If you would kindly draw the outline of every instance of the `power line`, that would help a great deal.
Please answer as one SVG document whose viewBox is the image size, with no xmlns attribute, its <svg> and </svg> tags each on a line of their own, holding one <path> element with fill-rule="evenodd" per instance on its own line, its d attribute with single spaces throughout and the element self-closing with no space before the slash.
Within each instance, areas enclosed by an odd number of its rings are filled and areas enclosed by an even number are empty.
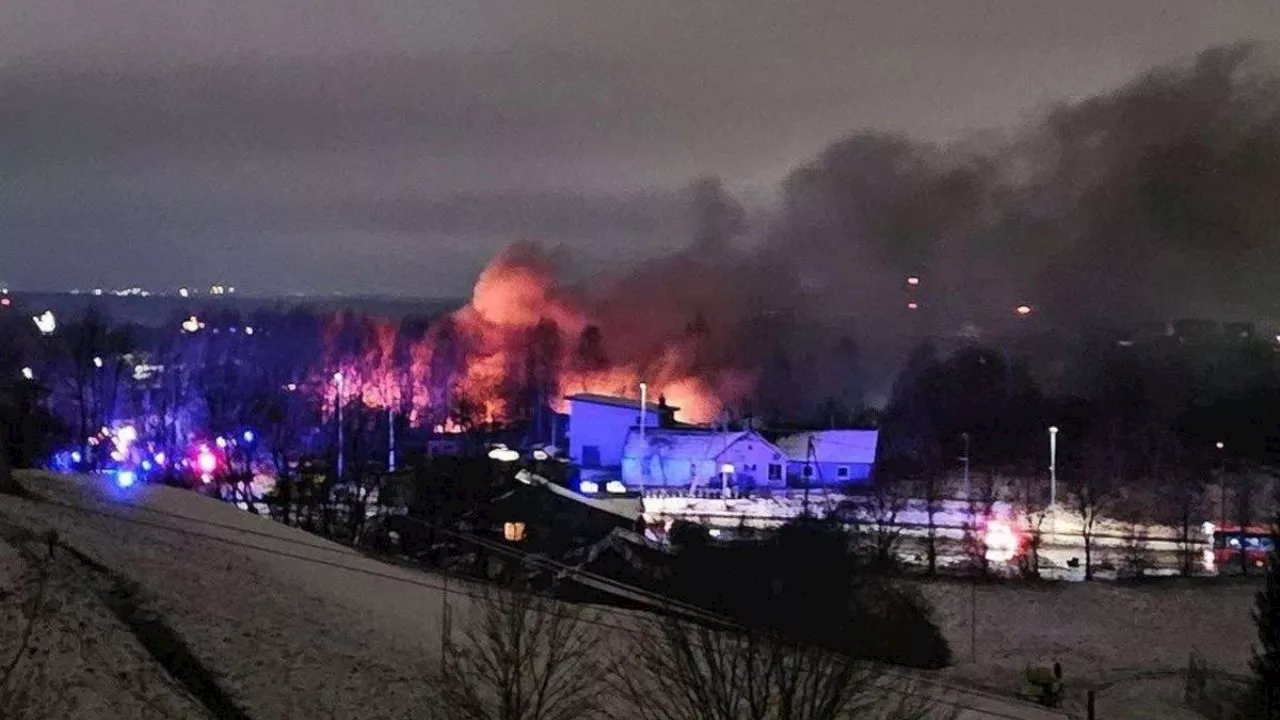
<svg viewBox="0 0 1280 720">
<path fill-rule="evenodd" d="M 491 605 L 495 602 L 488 592 L 471 589 L 455 589 L 423 579 L 415 579 L 237 541 L 217 535 L 184 529 L 165 524 L 83 507 L 37 495 L 34 502 L 62 508 L 74 512 L 160 530 L 183 536 L 211 540 L 230 546 L 253 550 L 272 556 L 290 559 L 441 592 L 456 594 Z M 559 566 L 584 577 L 596 577 L 622 588 L 630 587 L 638 594 L 647 595 L 673 608 L 686 607 L 719 624 L 741 629 L 738 623 L 656 593 L 605 578 L 526 551 L 501 545 L 494 545 L 509 555 L 528 558 L 551 567 Z M 128 504 L 129 508 L 143 510 L 151 514 L 183 521 L 203 524 L 244 535 L 259 537 L 341 555 L 354 552 L 361 559 L 379 562 L 345 547 L 329 548 L 260 531 L 251 530 L 136 505 Z M 647 638 L 643 628 L 629 627 L 586 616 L 580 613 L 571 614 L 547 607 L 538 610 L 560 618 Z M 933 686 L 947 691 L 977 695 L 975 691 L 900 672 L 882 665 L 878 670 L 886 675 Z M 959 709 L 983 713 L 1004 720 L 1025 720 L 1020 717 L 969 705 L 956 701 L 930 696 L 932 701 Z M 462 533 L 437 527 L 439 531 L 479 544 L 482 539 Z M 878 690 L 913 697 L 922 693 L 882 687 Z M 416 518 L 411 519 L 429 527 L 433 526 Z M 657 619 L 644 618 L 648 623 L 657 624 Z M 691 639 L 691 643 L 701 645 L 701 641 Z M 424 572 L 423 568 L 413 568 L 418 572 Z"/>
</svg>

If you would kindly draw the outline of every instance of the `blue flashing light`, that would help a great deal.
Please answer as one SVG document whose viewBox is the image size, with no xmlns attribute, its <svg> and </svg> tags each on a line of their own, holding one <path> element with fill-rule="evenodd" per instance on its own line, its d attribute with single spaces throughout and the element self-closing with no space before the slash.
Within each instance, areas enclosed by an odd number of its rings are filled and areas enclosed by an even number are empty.
<svg viewBox="0 0 1280 720">
<path fill-rule="evenodd" d="M 252 443 L 255 439 L 255 435 L 251 430 L 245 430 L 242 436 L 244 441 L 248 443 Z"/>
<path fill-rule="evenodd" d="M 130 470 L 119 470 L 116 475 L 116 479 L 117 485 L 121 488 L 128 488 L 135 484 L 137 479 L 135 473 Z"/>
</svg>

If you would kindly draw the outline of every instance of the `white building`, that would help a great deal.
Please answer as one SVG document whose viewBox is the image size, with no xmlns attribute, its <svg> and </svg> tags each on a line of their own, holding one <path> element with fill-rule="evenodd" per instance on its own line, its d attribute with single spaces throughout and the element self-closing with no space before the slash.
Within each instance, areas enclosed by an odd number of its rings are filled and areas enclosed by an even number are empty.
<svg viewBox="0 0 1280 720">
<path fill-rule="evenodd" d="M 868 480 L 875 463 L 878 441 L 878 430 L 823 430 L 795 434 L 779 439 L 777 444 L 787 456 L 787 475 L 793 486 L 806 487 L 818 487 L 839 486 Z"/>
<path fill-rule="evenodd" d="M 731 432 L 706 429 L 684 428 L 648 428 L 643 434 L 634 427 L 626 437 L 621 463 L 623 484 L 629 487 L 667 487 L 676 488 L 710 486 L 719 487 L 723 481 L 736 488 L 785 485 L 786 457 L 781 449 L 754 431 Z"/>
</svg>

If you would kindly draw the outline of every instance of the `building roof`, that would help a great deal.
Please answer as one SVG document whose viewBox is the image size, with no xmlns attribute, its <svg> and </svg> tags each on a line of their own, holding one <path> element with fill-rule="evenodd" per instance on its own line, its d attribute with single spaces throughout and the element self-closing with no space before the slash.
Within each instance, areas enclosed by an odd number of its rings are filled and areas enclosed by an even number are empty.
<svg viewBox="0 0 1280 720">
<path fill-rule="evenodd" d="M 675 459 L 707 460 L 716 458 L 736 443 L 749 438 L 767 446 L 777 452 L 781 450 L 754 431 L 733 431 L 727 432 L 708 429 L 692 429 L 688 428 L 668 429 L 655 429 L 646 429 L 645 436 L 646 443 L 655 449 L 661 446 L 664 457 Z M 627 448 L 633 448 L 633 442 L 638 442 L 639 432 L 638 428 L 632 428 L 624 448 L 624 458 Z"/>
<path fill-rule="evenodd" d="M 825 463 L 874 465 L 878 440 L 878 430 L 825 430 L 793 434 L 779 439 L 777 444 L 792 462 L 805 462 L 808 458 L 808 442 L 812 438 L 817 461 Z"/>
<path fill-rule="evenodd" d="M 584 402 L 603 405 L 639 409 L 639 400 L 591 393 L 579 393 L 565 397 L 572 402 Z M 668 405 L 664 406 L 650 401 L 646 406 L 649 411 L 658 412 L 662 410 L 677 411 L 679 407 Z"/>
</svg>

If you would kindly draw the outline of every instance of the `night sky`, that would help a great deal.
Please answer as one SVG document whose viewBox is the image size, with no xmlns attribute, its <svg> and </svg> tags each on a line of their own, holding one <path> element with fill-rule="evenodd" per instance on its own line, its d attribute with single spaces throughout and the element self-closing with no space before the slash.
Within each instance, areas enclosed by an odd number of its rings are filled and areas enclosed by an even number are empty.
<svg viewBox="0 0 1280 720">
<path fill-rule="evenodd" d="M 769 209 L 783 176 L 839 138 L 860 129 L 880 128 L 926 141 L 950 141 L 1024 122 L 1052 104 L 1106 92 L 1151 67 L 1242 39 L 1280 42 L 1280 4 L 1272 0 L 915 1 L 654 0 L 632 3 L 573 0 L 361 0 L 12 0 L 0 5 L 0 282 L 25 289 L 231 284 L 253 293 L 310 292 L 380 293 L 437 297 L 465 295 L 487 258 L 518 237 L 565 245 L 581 272 L 670 252 L 690 241 L 690 183 L 714 174 L 756 213 Z"/>
</svg>

